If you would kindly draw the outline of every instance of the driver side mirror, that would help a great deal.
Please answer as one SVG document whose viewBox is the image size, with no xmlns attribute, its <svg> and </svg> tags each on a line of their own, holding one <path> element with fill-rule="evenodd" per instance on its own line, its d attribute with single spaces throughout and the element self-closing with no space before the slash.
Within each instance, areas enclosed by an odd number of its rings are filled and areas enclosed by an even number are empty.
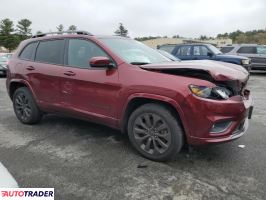
<svg viewBox="0 0 266 200">
<path fill-rule="evenodd" d="M 92 57 L 89 62 L 89 63 L 91 67 L 100 68 L 114 68 L 115 66 L 113 62 L 113 60 L 112 62 L 109 58 L 100 56 L 98 57 Z"/>
<path fill-rule="evenodd" d="M 209 57 L 213 57 L 214 54 L 211 52 L 207 52 L 207 56 Z"/>
</svg>

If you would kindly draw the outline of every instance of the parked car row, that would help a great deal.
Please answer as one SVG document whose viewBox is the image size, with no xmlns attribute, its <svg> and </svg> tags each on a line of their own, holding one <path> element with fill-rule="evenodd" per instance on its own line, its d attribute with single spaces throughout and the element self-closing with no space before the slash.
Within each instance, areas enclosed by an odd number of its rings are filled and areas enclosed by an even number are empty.
<svg viewBox="0 0 266 200">
<path fill-rule="evenodd" d="M 233 55 L 228 55 L 224 54 L 218 49 L 214 46 L 210 44 L 201 44 L 195 43 L 197 44 L 183 44 L 173 45 L 171 44 L 159 46 L 158 49 L 167 51 L 178 58 L 182 60 L 212 60 L 226 62 L 235 64 L 243 66 L 247 71 L 250 71 L 251 67 L 251 60 L 248 58 L 243 56 Z"/>
<path fill-rule="evenodd" d="M 206 59 L 227 62 L 241 65 L 249 71 L 250 69 L 255 70 L 266 70 L 266 45 L 248 44 L 237 44 L 224 46 L 218 49 L 212 45 L 208 44 L 200 44 L 182 44 L 178 45 L 174 44 L 167 44 L 158 46 L 158 49 L 166 51 L 171 54 L 182 60 L 191 60 Z"/>
<path fill-rule="evenodd" d="M 180 151 L 184 144 L 195 145 L 204 145 L 231 141 L 242 136 L 247 130 L 253 107 L 252 97 L 246 87 L 250 75 L 242 66 L 247 65 L 247 58 L 237 56 L 233 58 L 243 65 L 212 61 L 216 59 L 226 59 L 211 46 L 206 45 L 178 46 L 174 48 L 175 55 L 192 56 L 208 56 L 211 60 L 203 60 L 199 57 L 197 61 L 181 61 L 166 52 L 155 50 L 139 42 L 129 38 L 114 36 L 95 36 L 89 33 L 77 31 L 70 33 L 47 34 L 37 35 L 32 38 L 22 42 L 10 60 L 8 65 L 6 87 L 13 104 L 15 114 L 20 121 L 25 124 L 37 124 L 46 113 L 53 113 L 62 114 L 103 124 L 122 131 L 127 134 L 131 143 L 140 154 L 147 158 L 157 161 L 163 161 L 171 159 Z"/>
<path fill-rule="evenodd" d="M 251 59 L 251 66 L 253 70 L 266 70 L 266 45 L 248 44 L 236 44 L 234 45 L 230 45 L 222 47 L 221 46 L 221 51 L 226 54 L 234 55 L 238 55 L 245 56 Z"/>
</svg>

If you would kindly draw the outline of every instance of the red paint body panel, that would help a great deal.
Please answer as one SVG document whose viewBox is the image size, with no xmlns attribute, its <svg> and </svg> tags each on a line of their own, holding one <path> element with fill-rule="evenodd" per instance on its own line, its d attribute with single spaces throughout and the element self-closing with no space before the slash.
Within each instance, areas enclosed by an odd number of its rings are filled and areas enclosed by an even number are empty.
<svg viewBox="0 0 266 200">
<path fill-rule="evenodd" d="M 173 107 L 180 117 L 189 144 L 198 145 L 203 144 L 225 142 L 241 136 L 243 132 L 237 135 L 233 135 L 234 129 L 246 118 L 248 109 L 252 104 L 252 98 L 246 99 L 241 96 L 234 96 L 227 100 L 213 100 L 200 98 L 193 95 L 189 89 L 190 84 L 213 87 L 214 83 L 196 78 L 174 75 L 152 71 L 168 68 L 172 69 L 181 68 L 187 68 L 204 70 L 210 73 L 215 80 L 223 81 L 228 80 L 235 80 L 244 81 L 249 77 L 240 66 L 210 61 L 190 62 L 177 62 L 146 65 L 141 67 L 132 65 L 125 62 L 114 53 L 94 36 L 88 36 L 70 35 L 64 37 L 71 38 L 81 38 L 91 40 L 100 46 L 115 62 L 117 68 L 107 69 L 96 68 L 91 70 L 60 65 L 55 65 L 21 60 L 18 56 L 18 52 L 30 41 L 37 41 L 42 40 L 42 38 L 31 39 L 22 43 L 10 61 L 7 79 L 7 88 L 10 92 L 10 85 L 14 82 L 20 82 L 25 84 L 32 91 L 37 103 L 41 109 L 47 112 L 53 112 L 67 114 L 71 116 L 97 122 L 118 129 L 122 129 L 125 112 L 130 101 L 136 98 L 143 98 L 157 100 L 167 103 Z M 215 122 L 229 118 L 232 122 L 229 128 L 224 132 L 217 134 L 211 134 L 210 130 Z M 44 37 L 43 39 L 51 39 L 61 38 L 61 36 Z"/>
</svg>

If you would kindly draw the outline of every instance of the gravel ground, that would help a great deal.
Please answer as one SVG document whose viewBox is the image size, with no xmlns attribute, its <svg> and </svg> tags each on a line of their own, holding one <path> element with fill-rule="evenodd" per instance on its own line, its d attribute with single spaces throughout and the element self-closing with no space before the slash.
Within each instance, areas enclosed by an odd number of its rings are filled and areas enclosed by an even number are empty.
<svg viewBox="0 0 266 200">
<path fill-rule="evenodd" d="M 88 200 L 119 199 L 132 199 L 195 200 L 199 199 L 208 200 L 232 199 L 241 200 L 262 200 L 266 199 L 266 90 L 266 74 L 251 74 L 249 85 L 255 101 L 255 108 L 249 130 L 243 137 L 231 143 L 194 149 L 190 152 L 183 150 L 174 161 L 166 163 L 158 163 L 150 161 L 138 155 L 129 144 L 128 139 L 119 132 L 106 127 L 74 119 L 50 115 L 45 117 L 40 124 L 32 126 L 22 125 L 14 115 L 11 102 L 6 93 L 4 77 L 0 79 L 0 160 L 8 169 L 21 187 L 55 187 L 56 199 L 70 200 L 84 199 Z M 245 148 L 237 147 L 245 144 Z"/>
</svg>

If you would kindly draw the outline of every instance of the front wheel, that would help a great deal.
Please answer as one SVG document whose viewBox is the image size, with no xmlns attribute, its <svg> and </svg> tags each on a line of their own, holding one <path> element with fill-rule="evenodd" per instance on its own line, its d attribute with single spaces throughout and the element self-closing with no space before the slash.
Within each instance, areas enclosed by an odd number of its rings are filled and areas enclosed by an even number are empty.
<svg viewBox="0 0 266 200">
<path fill-rule="evenodd" d="M 136 109 L 131 115 L 128 122 L 128 131 L 129 139 L 132 144 L 139 153 L 145 157 L 152 160 L 157 161 L 164 161 L 169 160 L 175 156 L 179 152 L 183 145 L 183 132 L 181 127 L 177 118 L 173 116 L 170 110 L 166 107 L 162 105 L 153 103 L 148 103 L 150 104 L 145 104 Z"/>
<path fill-rule="evenodd" d="M 29 89 L 25 87 L 21 87 L 16 90 L 13 96 L 13 105 L 14 111 L 17 117 L 22 123 L 27 124 L 34 124 L 40 121 L 42 117 L 42 114 L 37 105 L 34 99 L 32 94 Z"/>
</svg>

